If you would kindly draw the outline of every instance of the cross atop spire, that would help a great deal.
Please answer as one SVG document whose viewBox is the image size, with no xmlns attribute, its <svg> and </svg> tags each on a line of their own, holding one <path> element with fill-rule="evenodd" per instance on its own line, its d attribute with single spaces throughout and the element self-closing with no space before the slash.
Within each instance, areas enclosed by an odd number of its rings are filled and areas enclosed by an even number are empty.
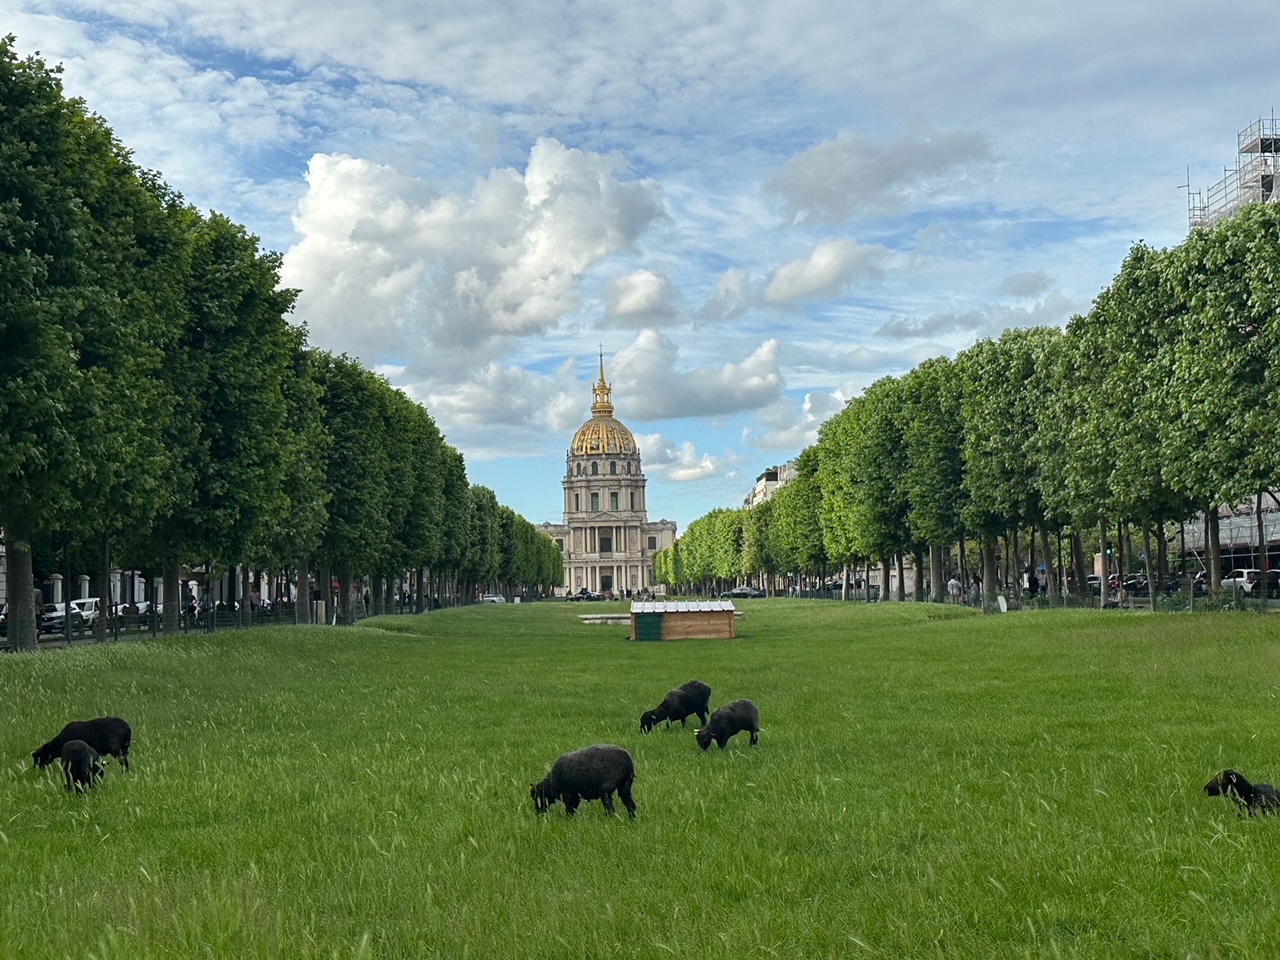
<svg viewBox="0 0 1280 960">
<path fill-rule="evenodd" d="M 591 409 L 593 417 L 613 417 L 613 406 L 611 402 L 611 386 L 606 382 L 603 363 L 603 345 L 600 344 L 599 379 L 593 389 L 593 401 Z"/>
</svg>

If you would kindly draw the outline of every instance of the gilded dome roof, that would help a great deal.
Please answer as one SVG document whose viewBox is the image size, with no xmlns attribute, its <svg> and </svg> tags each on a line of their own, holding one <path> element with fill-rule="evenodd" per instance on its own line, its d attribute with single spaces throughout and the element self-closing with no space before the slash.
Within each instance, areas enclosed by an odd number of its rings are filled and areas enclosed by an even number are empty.
<svg viewBox="0 0 1280 960">
<path fill-rule="evenodd" d="M 637 450 L 634 438 L 629 429 L 613 416 L 613 406 L 611 402 L 611 388 L 604 380 L 603 360 L 601 356 L 600 377 L 593 389 L 592 417 L 577 430 L 572 440 L 569 452 L 571 456 L 619 454 L 635 454 Z"/>
</svg>

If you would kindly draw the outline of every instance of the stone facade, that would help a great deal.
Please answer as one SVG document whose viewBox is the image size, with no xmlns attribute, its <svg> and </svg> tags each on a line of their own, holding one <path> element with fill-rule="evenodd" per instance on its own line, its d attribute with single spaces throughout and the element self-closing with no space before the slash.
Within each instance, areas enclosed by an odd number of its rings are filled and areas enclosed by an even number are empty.
<svg viewBox="0 0 1280 960">
<path fill-rule="evenodd" d="M 599 380 L 593 387 L 592 417 L 576 431 L 566 456 L 566 473 L 562 481 L 564 519 L 562 524 L 544 523 L 538 528 L 558 543 L 564 555 L 564 593 L 575 593 L 583 589 L 624 596 L 652 588 L 651 557 L 658 550 L 671 547 L 675 541 L 676 523 L 667 520 L 647 521 L 646 481 L 633 435 L 613 414 L 610 386 L 605 381 L 602 357 Z"/>
</svg>

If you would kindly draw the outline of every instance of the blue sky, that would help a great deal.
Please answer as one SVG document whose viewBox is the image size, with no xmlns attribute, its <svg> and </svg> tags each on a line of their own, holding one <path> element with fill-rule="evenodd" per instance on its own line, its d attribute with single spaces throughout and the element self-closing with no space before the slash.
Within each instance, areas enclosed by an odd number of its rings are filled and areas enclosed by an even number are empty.
<svg viewBox="0 0 1280 960">
<path fill-rule="evenodd" d="M 1087 308 L 1136 240 L 1168 247 L 1186 236 L 1186 182 L 1201 190 L 1233 164 L 1236 131 L 1273 111 L 1279 96 L 1272 39 L 1280 34 L 1280 4 L 1156 2 L 815 2 L 423 2 L 404 0 L 0 0 L 18 49 L 64 64 L 64 86 L 104 117 L 135 156 L 201 209 L 227 213 L 284 255 L 284 282 L 302 290 L 296 313 L 316 346 L 354 355 L 425 405 L 467 461 L 469 476 L 534 523 L 560 518 L 565 448 L 588 414 L 601 344 L 618 416 L 638 436 L 649 485 L 650 516 L 686 524 L 716 506 L 739 506 L 757 474 L 811 444 L 820 424 L 873 381 L 1018 325 L 1059 324 Z"/>
</svg>

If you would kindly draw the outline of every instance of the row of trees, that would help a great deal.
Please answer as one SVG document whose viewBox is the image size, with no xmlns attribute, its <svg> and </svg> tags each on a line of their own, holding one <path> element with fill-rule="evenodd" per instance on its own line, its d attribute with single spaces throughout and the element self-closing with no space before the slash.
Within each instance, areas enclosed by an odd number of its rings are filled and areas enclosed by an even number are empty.
<svg viewBox="0 0 1280 960">
<path fill-rule="evenodd" d="M 202 216 L 154 175 L 138 168 L 102 120 L 63 95 L 57 69 L 15 54 L 13 36 L 0 41 L 0 526 L 6 539 L 10 631 L 20 646 L 35 646 L 32 546 L 52 539 L 92 544 L 99 558 L 99 584 L 107 584 L 113 557 L 126 567 L 163 571 L 165 630 L 178 629 L 180 569 L 243 570 L 247 595 L 249 571 L 298 566 L 297 582 L 305 593 L 312 565 L 326 594 L 331 570 L 342 584 L 341 602 L 349 604 L 355 578 L 379 584 L 410 570 L 418 571 L 419 605 L 426 583 L 466 594 L 476 586 L 545 588 L 559 583 L 563 564 L 555 544 L 481 487 L 468 485 L 462 456 L 447 444 L 426 411 L 352 360 L 307 348 L 305 330 L 288 322 L 296 292 L 279 287 L 280 256 L 260 250 L 257 238 L 221 215 Z"/>
<path fill-rule="evenodd" d="M 940 601 L 950 564 L 968 541 L 977 549 L 988 603 L 997 587 L 996 552 L 1045 564 L 1051 598 L 1059 590 L 1054 545 L 1067 544 L 1069 566 L 1078 574 L 1085 570 L 1084 545 L 1138 543 L 1148 582 L 1164 582 L 1168 574 L 1166 531 L 1195 517 L 1204 523 L 1209 583 L 1221 580 L 1217 508 L 1257 500 L 1259 566 L 1266 568 L 1261 500 L 1280 480 L 1280 204 L 1257 204 L 1209 229 L 1197 229 L 1180 246 L 1158 250 L 1138 242 L 1089 312 L 1058 328 L 1012 329 L 950 358 L 931 359 L 901 377 L 880 379 L 821 427 L 818 443 L 799 456 L 797 477 L 769 501 L 747 511 L 716 510 L 691 524 L 673 551 L 654 562 L 662 581 L 676 586 L 760 573 L 811 573 L 868 562 L 882 564 L 887 584 L 890 563 L 912 556 Z M 1084 576 L 1076 575 L 1071 588 L 1085 592 Z M 1119 556 L 1119 570 L 1130 569 L 1134 558 Z"/>
</svg>

